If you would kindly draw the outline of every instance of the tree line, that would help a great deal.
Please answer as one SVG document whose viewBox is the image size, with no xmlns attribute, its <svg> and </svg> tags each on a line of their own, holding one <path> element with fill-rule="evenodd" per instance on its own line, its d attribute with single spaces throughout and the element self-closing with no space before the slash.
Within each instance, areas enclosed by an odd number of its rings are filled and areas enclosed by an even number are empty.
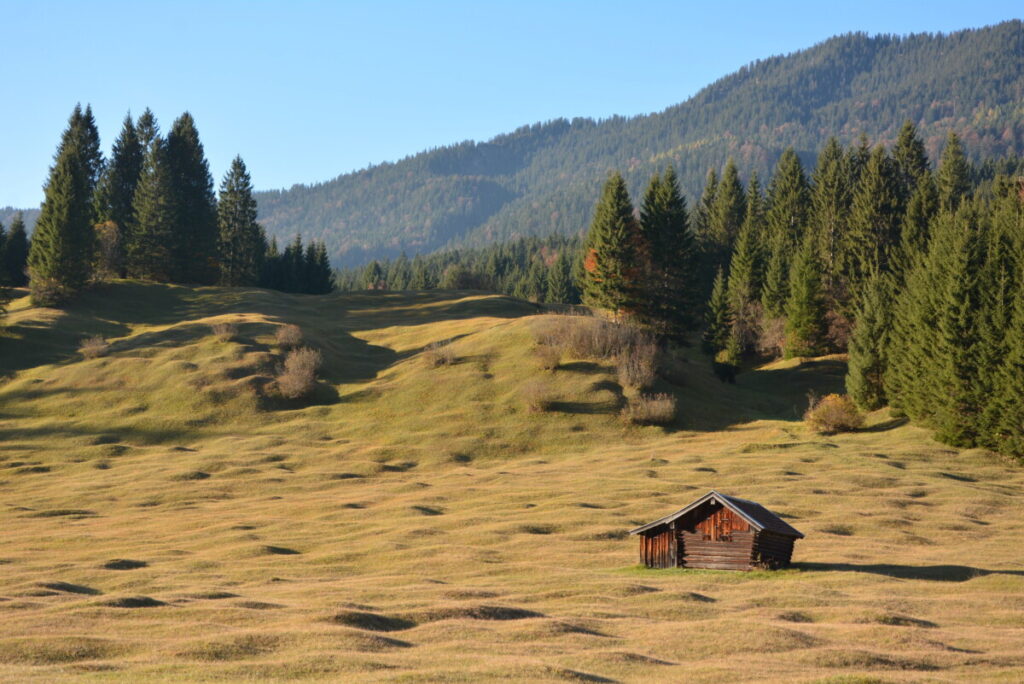
<svg viewBox="0 0 1024 684">
<path fill-rule="evenodd" d="M 251 178 L 241 157 L 234 158 L 215 196 L 213 181 L 194 120 L 187 111 L 175 120 L 166 136 L 161 134 L 156 118 L 148 108 L 136 121 L 127 115 L 108 159 L 104 158 L 91 107 L 76 106 L 62 135 L 44 190 L 45 195 L 27 255 L 27 278 L 33 302 L 44 306 L 64 303 L 93 281 L 109 278 L 132 278 L 161 282 L 235 286 L 261 285 L 295 292 L 326 293 L 334 286 L 324 243 L 313 242 L 303 251 L 300 238 L 281 254 L 258 223 Z"/>
<path fill-rule="evenodd" d="M 695 297 L 710 284 L 710 298 L 704 308 L 703 347 L 733 377 L 745 358 L 758 355 L 796 357 L 849 351 L 848 393 L 861 408 L 874 410 L 886 405 L 937 431 L 938 439 L 960 447 L 985 447 L 1024 457 L 1024 181 L 1019 159 L 995 160 L 973 169 L 957 136 L 951 132 L 934 171 L 915 126 L 908 120 L 891 148 L 869 145 L 866 138 L 844 149 L 833 137 L 821 151 L 810 175 L 791 148 L 781 156 L 764 193 L 755 174 L 744 185 L 731 158 L 720 175 L 710 171 L 702 196 L 690 215 L 674 191 L 672 168 L 650 180 L 640 212 L 634 212 L 621 175 L 614 173 L 606 183 L 585 243 L 580 285 L 584 302 L 633 319 L 677 338 L 695 329 Z"/>
</svg>

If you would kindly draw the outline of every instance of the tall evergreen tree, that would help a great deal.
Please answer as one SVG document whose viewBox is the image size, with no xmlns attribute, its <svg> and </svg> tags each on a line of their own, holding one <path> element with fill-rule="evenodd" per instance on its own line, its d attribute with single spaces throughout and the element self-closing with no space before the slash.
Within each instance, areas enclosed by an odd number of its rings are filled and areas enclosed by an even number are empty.
<svg viewBox="0 0 1024 684">
<path fill-rule="evenodd" d="M 711 217 L 714 212 L 719 182 L 716 170 L 712 168 L 707 171 L 702 195 L 694 211 L 693 224 L 693 231 L 702 250 L 710 240 L 710 229 Z"/>
<path fill-rule="evenodd" d="M 746 201 L 742 184 L 739 179 L 738 169 L 731 156 L 725 166 L 721 180 L 718 184 L 708 219 L 707 251 L 720 263 L 725 260 L 735 241 L 743 223 Z"/>
<path fill-rule="evenodd" d="M 253 194 L 251 178 L 240 156 L 236 156 L 221 183 L 218 208 L 220 284 L 231 286 L 245 286 L 257 284 L 266 247 L 262 230 L 257 223 L 257 207 Z"/>
<path fill-rule="evenodd" d="M 587 305 L 609 310 L 616 314 L 631 306 L 637 293 L 636 286 L 638 276 L 638 227 L 633 214 L 633 207 L 624 181 L 620 173 L 614 173 L 605 184 L 588 233 L 584 248 L 585 252 L 584 277 L 582 286 L 583 300 Z"/>
<path fill-rule="evenodd" d="M 215 282 L 218 233 L 216 203 L 213 187 L 213 181 L 195 123 L 191 115 L 186 111 L 173 124 L 167 138 L 167 162 L 171 183 L 174 218 L 172 246 L 173 279 L 178 282 L 209 284 Z"/>
<path fill-rule="evenodd" d="M 570 276 L 571 265 L 567 255 L 563 249 L 547 271 L 546 290 L 548 302 L 566 304 L 573 304 L 573 295 Z"/>
<path fill-rule="evenodd" d="M 145 157 L 141 176 L 137 186 L 133 203 L 134 224 L 126 250 L 126 269 L 130 277 L 166 282 L 171 281 L 173 274 L 174 212 L 172 179 L 168 168 L 166 142 L 158 136 L 151 141 Z"/>
<path fill-rule="evenodd" d="M 886 356 L 892 322 L 892 288 L 888 275 L 873 270 L 865 284 L 865 292 L 859 299 L 859 304 L 856 310 L 856 321 L 849 342 L 849 357 L 846 384 L 847 392 L 857 405 L 866 410 L 877 410 L 886 404 L 885 381 L 887 365 Z"/>
<path fill-rule="evenodd" d="M 812 215 L 811 226 L 816 235 L 816 241 L 823 268 L 823 283 L 828 294 L 836 295 L 836 279 L 842 241 L 845 237 L 852 192 L 848 159 L 836 139 L 831 137 L 819 155 L 812 179 Z"/>
<path fill-rule="evenodd" d="M 12 220 L 5 242 L 0 268 L 9 284 L 14 287 L 22 287 L 28 283 L 27 265 L 29 250 L 29 245 L 22 213 L 18 211 Z"/>
<path fill-rule="evenodd" d="M 732 336 L 733 320 L 733 312 L 729 304 L 725 277 L 722 268 L 719 268 L 715 277 L 705 319 L 706 325 L 702 338 L 702 348 L 705 352 L 714 356 L 728 348 Z"/>
<path fill-rule="evenodd" d="M 125 118 L 120 134 L 113 146 L 110 161 L 106 167 L 98 185 L 94 200 L 97 223 L 112 223 L 115 246 L 110 265 L 122 278 L 125 274 L 123 247 L 130 242 L 131 231 L 134 224 L 134 197 L 142 171 L 146 151 L 139 139 L 129 113 Z"/>
<path fill-rule="evenodd" d="M 789 293 L 785 308 L 786 319 L 784 351 L 786 358 L 817 355 L 823 351 L 826 326 L 825 314 L 826 310 L 821 282 L 821 268 L 817 253 L 817 246 L 813 235 L 807 234 L 793 262 L 790 274 Z"/>
<path fill-rule="evenodd" d="M 760 299 L 764 267 L 764 250 L 761 243 L 763 235 L 764 198 L 761 194 L 759 182 L 756 174 L 752 174 L 747 189 L 745 216 L 744 222 L 736 241 L 729 265 L 728 286 L 728 298 L 735 315 L 735 339 L 740 351 L 752 346 L 762 310 L 756 306 Z"/>
<path fill-rule="evenodd" d="M 697 251 L 694 237 L 690 229 L 686 202 L 679 189 L 678 181 L 674 168 L 668 165 L 663 175 L 653 177 L 645 193 L 640 215 L 640 225 L 643 243 L 648 249 L 648 260 L 644 286 L 644 296 L 639 298 L 638 307 L 641 319 L 650 324 L 660 333 L 680 341 L 697 324 L 698 296 Z"/>
<path fill-rule="evenodd" d="M 918 133 L 916 126 L 909 119 L 904 122 L 892 152 L 893 157 L 899 182 L 898 191 L 902 205 L 906 204 L 917 187 L 922 176 L 929 171 L 929 163 L 924 144 Z"/>
<path fill-rule="evenodd" d="M 967 160 L 958 136 L 950 130 L 936 176 L 936 182 L 938 193 L 940 211 L 953 212 L 959 207 L 961 202 L 970 190 L 970 166 Z"/>
<path fill-rule="evenodd" d="M 849 230 L 843 245 L 841 263 L 847 286 L 854 301 L 862 289 L 868 275 L 872 270 L 888 271 L 890 257 L 899 244 L 902 213 L 897 194 L 899 182 L 895 165 L 882 146 L 877 146 L 872 152 L 862 173 L 853 196 L 849 220 Z"/>
<path fill-rule="evenodd" d="M 307 286 L 305 290 L 306 294 L 327 294 L 334 290 L 335 286 L 334 276 L 330 264 L 324 242 L 312 241 L 307 249 L 306 260 Z"/>
<path fill-rule="evenodd" d="M 76 107 L 65 130 L 45 187 L 45 196 L 34 232 L 28 259 L 32 300 L 38 305 L 51 305 L 63 303 L 86 285 L 92 274 L 93 238 L 92 219 L 91 152 L 87 144 L 92 134 L 81 129 L 87 125 L 80 107 Z"/>
<path fill-rule="evenodd" d="M 158 123 L 152 111 L 147 107 L 137 120 L 136 125 L 136 136 L 143 150 L 148 150 L 152 143 L 159 135 L 159 128 Z"/>
<path fill-rule="evenodd" d="M 768 240 L 768 252 L 761 291 L 761 303 L 766 320 L 781 318 L 785 313 L 785 306 L 789 296 L 789 279 L 790 263 L 793 257 L 793 245 L 784 233 L 780 232 L 769 235 Z"/>
<path fill-rule="evenodd" d="M 933 176 L 927 169 L 920 177 L 908 203 L 902 222 L 898 259 L 898 263 L 893 270 L 901 279 L 909 272 L 915 262 L 924 256 L 927 249 L 930 231 L 929 227 L 938 209 L 938 195 Z"/>
<path fill-rule="evenodd" d="M 777 164 L 769 186 L 768 201 L 769 206 L 766 216 L 767 229 L 770 236 L 783 235 L 791 245 L 799 245 L 808 222 L 810 207 L 810 197 L 807 179 L 800 160 L 791 146 L 785 150 Z"/>
</svg>

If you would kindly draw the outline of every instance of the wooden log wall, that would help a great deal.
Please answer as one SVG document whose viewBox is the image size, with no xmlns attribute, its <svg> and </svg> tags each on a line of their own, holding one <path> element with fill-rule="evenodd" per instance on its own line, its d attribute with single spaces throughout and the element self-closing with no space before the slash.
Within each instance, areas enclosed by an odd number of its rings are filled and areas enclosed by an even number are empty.
<svg viewBox="0 0 1024 684">
<path fill-rule="evenodd" d="M 655 568 L 667 568 L 676 566 L 676 542 L 673 529 L 666 525 L 658 530 L 653 534 L 640 534 L 640 549 L 641 563 L 648 567 Z"/>
<path fill-rule="evenodd" d="M 756 537 L 754 544 L 754 557 L 758 564 L 767 567 L 787 567 L 790 563 L 795 539 L 767 531 L 761 531 Z"/>
<path fill-rule="evenodd" d="M 727 539 L 735 532 L 750 532 L 750 525 L 742 518 L 731 510 L 719 505 L 705 511 L 697 511 L 706 515 L 690 528 L 712 540 Z"/>
<path fill-rule="evenodd" d="M 752 567 L 754 536 L 752 532 L 734 531 L 731 535 L 731 539 L 718 541 L 706 539 L 703 532 L 694 532 L 681 531 L 679 535 L 679 562 L 681 567 L 711 569 L 748 570 Z"/>
</svg>

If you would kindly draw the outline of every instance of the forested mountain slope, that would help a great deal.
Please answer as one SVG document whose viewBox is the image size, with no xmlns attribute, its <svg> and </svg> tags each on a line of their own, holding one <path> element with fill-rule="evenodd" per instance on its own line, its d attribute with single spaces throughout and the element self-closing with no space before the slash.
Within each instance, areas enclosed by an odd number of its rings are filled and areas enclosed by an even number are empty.
<svg viewBox="0 0 1024 684">
<path fill-rule="evenodd" d="M 834 134 L 845 144 L 865 134 L 874 142 L 892 142 L 905 118 L 916 123 L 934 160 L 949 129 L 958 132 L 972 157 L 1019 154 L 1024 148 L 1024 23 L 1011 21 L 990 27 L 945 35 L 921 34 L 904 37 L 849 34 L 833 38 L 804 51 L 758 61 L 706 87 L 691 99 L 656 114 L 628 118 L 559 120 L 525 127 L 483 143 L 463 142 L 342 176 L 324 183 L 258 194 L 261 221 L 271 235 L 286 238 L 297 232 L 325 241 L 336 264 L 353 265 L 372 257 L 429 251 L 449 245 L 482 244 L 519 235 L 576 232 L 586 225 L 601 182 L 611 169 L 622 169 L 633 192 L 667 162 L 675 164 L 691 203 L 710 166 L 719 168 L 731 154 L 744 172 L 766 175 L 783 149 L 792 145 L 808 163 L 827 138 Z"/>
</svg>

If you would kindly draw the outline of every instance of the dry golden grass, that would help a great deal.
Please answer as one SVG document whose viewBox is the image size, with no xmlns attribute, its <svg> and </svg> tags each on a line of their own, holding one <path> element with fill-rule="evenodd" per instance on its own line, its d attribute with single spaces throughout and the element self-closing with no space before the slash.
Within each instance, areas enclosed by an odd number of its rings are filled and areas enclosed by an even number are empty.
<svg viewBox="0 0 1024 684">
<path fill-rule="evenodd" d="M 800 421 L 807 390 L 838 391 L 844 364 L 835 358 L 777 364 L 741 375 L 736 386 L 721 385 L 699 357 L 673 365 L 673 385 L 659 378 L 651 390 L 677 396 L 679 416 L 673 429 L 624 425 L 618 415 L 626 400 L 610 360 L 564 357 L 555 373 L 539 371 L 532 351 L 536 327 L 547 323 L 527 305 L 502 297 L 391 293 L 309 297 L 254 290 L 194 289 L 120 282 L 62 312 L 14 303 L 0 346 L 0 510 L 0 681 L 357 681 L 1017 682 L 1024 667 L 1024 522 L 1020 507 L 1024 478 L 1020 469 L 981 451 L 956 451 L 933 442 L 925 431 L 876 412 L 862 431 L 826 437 L 809 432 Z M 796 545 L 794 569 L 776 572 L 650 571 L 636 567 L 636 541 L 624 531 L 674 510 L 711 487 L 765 503 L 808 535 Z M 301 325 L 306 342 L 323 352 L 323 389 L 306 408 L 277 407 L 260 393 L 276 367 L 275 334 L 285 320 Z M 523 405 L 522 388 L 539 377 L 549 386 L 551 410 L 533 413 Z M 102 335 L 110 344 L 107 356 L 84 361 L 76 351 L 83 334 Z M 432 368 L 420 358 L 430 344 L 449 339 L 454 363 Z M 218 322 L 237 326 L 234 341 L 220 343 L 210 333 Z"/>
</svg>

